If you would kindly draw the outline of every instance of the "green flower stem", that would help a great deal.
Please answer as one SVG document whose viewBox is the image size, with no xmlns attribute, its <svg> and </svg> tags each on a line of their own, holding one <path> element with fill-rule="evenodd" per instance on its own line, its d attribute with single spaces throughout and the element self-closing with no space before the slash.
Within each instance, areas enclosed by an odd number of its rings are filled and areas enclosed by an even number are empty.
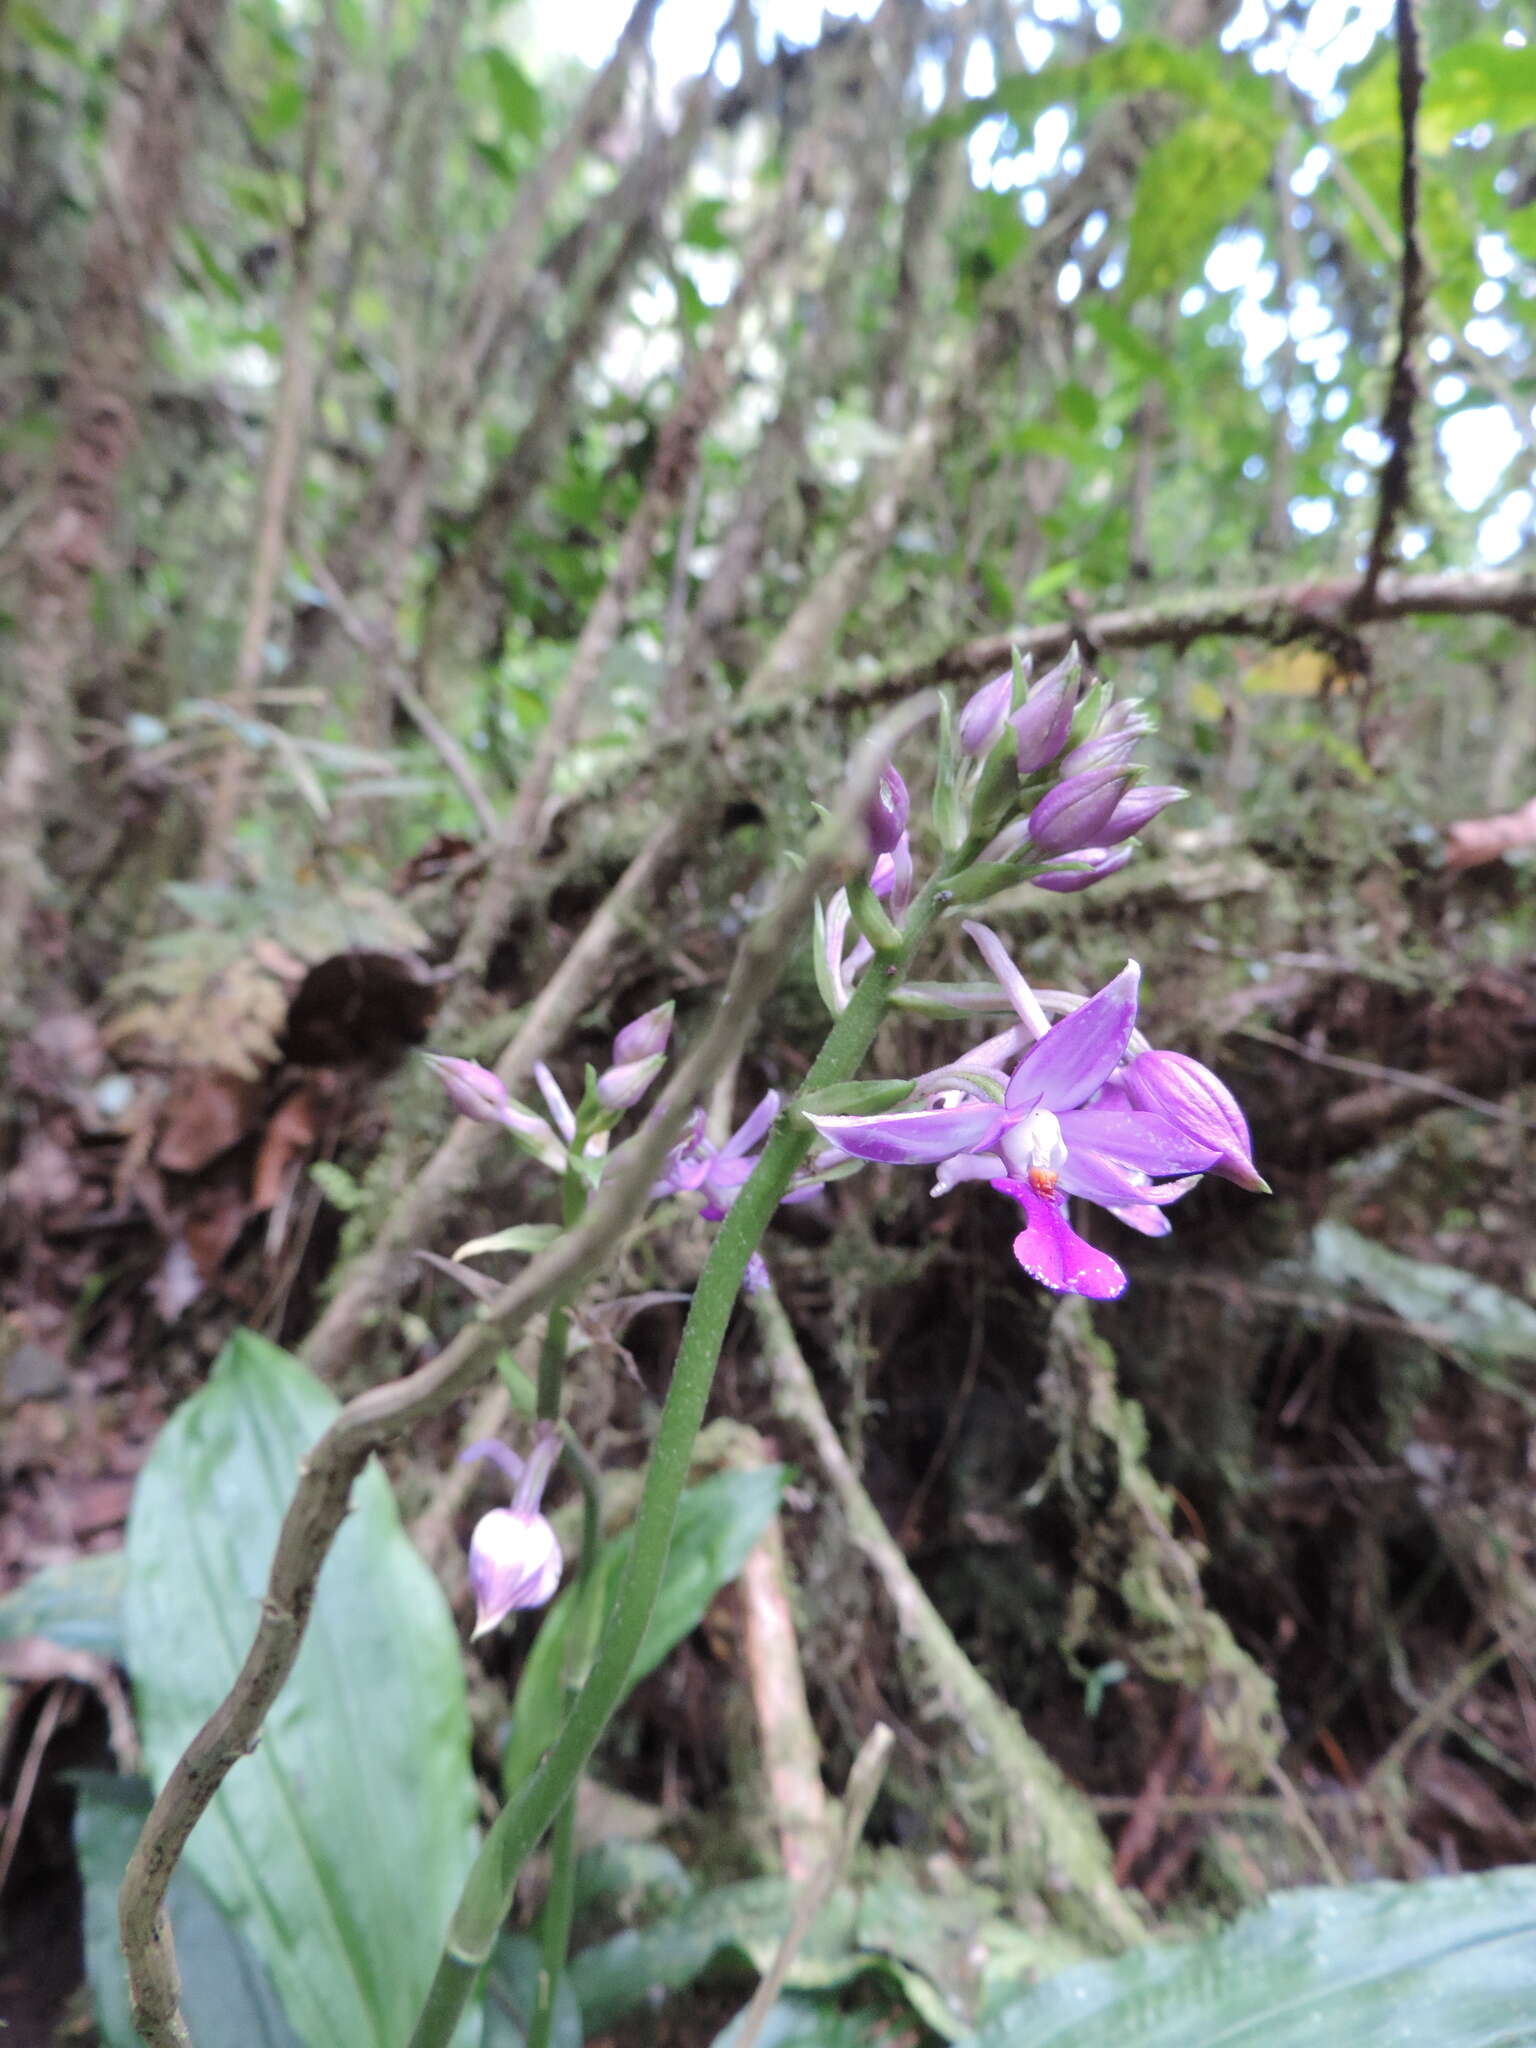
<svg viewBox="0 0 1536 2048">
<path fill-rule="evenodd" d="M 569 1306 L 562 1302 L 550 1308 L 538 1363 L 536 1402 L 536 1415 L 539 1420 L 556 1422 L 560 1419 L 562 1382 L 567 1350 L 570 1322 Z"/>
<path fill-rule="evenodd" d="M 668 1556 L 677 1506 L 685 1486 L 721 1348 L 749 1259 L 816 1134 L 810 1127 L 792 1117 L 782 1118 L 717 1234 L 690 1307 L 633 1531 L 630 1559 L 593 1668 L 549 1752 L 508 1803 L 486 1836 L 454 1917 L 443 1954 L 410 2048 L 446 2048 L 504 1921 L 522 1864 L 564 1807 L 626 1688 L 630 1670 L 641 1646 Z M 808 1090 L 847 1081 L 857 1074 L 889 1003 L 947 895 L 935 877 L 908 911 L 900 946 L 877 954 L 859 981 L 848 1007 L 834 1024 L 804 1084 Z"/>
</svg>

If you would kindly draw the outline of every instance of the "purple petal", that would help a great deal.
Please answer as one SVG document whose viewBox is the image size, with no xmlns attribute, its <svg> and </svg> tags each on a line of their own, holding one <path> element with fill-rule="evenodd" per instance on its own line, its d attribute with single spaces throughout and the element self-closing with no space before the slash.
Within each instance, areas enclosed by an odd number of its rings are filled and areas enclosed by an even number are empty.
<svg viewBox="0 0 1536 2048">
<path fill-rule="evenodd" d="M 958 1155 L 940 1163 L 930 1195 L 935 1198 L 947 1193 L 955 1186 L 967 1181 L 982 1180 L 994 1181 L 1007 1175 L 1008 1169 L 1000 1155 L 988 1152 L 975 1152 Z"/>
<path fill-rule="evenodd" d="M 1116 806 L 1097 838 L 1104 846 L 1113 846 L 1141 831 L 1169 806 L 1186 798 L 1189 792 L 1175 786 L 1158 786 L 1148 785 L 1129 791 Z"/>
<path fill-rule="evenodd" d="M 988 753 L 1007 722 L 1012 705 L 1013 676 L 1010 668 L 973 693 L 961 710 L 956 721 L 955 736 L 961 752 L 973 757 Z"/>
<path fill-rule="evenodd" d="M 562 1138 L 569 1144 L 575 1136 L 575 1118 L 568 1101 L 548 1066 L 541 1061 L 533 1063 L 533 1076 L 545 1101 L 551 1120 Z"/>
<path fill-rule="evenodd" d="M 902 778 L 894 766 L 888 765 L 883 771 L 877 788 L 866 809 L 865 822 L 872 851 L 878 855 L 891 852 L 906 829 L 910 808 L 909 794 Z"/>
<path fill-rule="evenodd" d="M 1051 870 L 1031 878 L 1031 886 L 1053 893 L 1077 893 L 1119 871 L 1134 857 L 1134 848 L 1128 844 L 1111 849 L 1096 847 L 1081 847 L 1073 858 L 1086 864 L 1078 867 Z"/>
<path fill-rule="evenodd" d="M 1052 787 L 1029 814 L 1029 838 L 1039 852 L 1048 856 L 1066 856 L 1086 847 L 1110 844 L 1105 830 L 1125 794 L 1130 779 L 1125 770 L 1101 769 L 1066 778 Z"/>
<path fill-rule="evenodd" d="M 1083 1145 L 1123 1165 L 1157 1175 L 1181 1174 L 1208 1170 L 1219 1154 L 1160 1115 L 1141 1110 L 1124 1110 L 1097 1105 L 1063 1114 L 1062 1134 L 1070 1152 Z"/>
<path fill-rule="evenodd" d="M 781 1099 L 777 1091 L 769 1090 L 759 1102 L 740 1127 L 721 1147 L 718 1155 L 720 1159 L 734 1158 L 751 1149 L 768 1131 L 778 1113 Z"/>
<path fill-rule="evenodd" d="M 1161 1237 L 1170 1234 L 1172 1226 L 1162 1210 L 1150 1203 L 1115 1205 L 1109 1212 L 1129 1228 L 1149 1237 Z"/>
<path fill-rule="evenodd" d="M 1200 1062 L 1178 1052 L 1144 1052 L 1126 1068 L 1123 1078 L 1129 1099 L 1139 1109 L 1154 1111 L 1198 1142 L 1210 1145 L 1219 1155 L 1212 1171 L 1254 1191 L 1268 1191 L 1253 1163 L 1251 1136 L 1241 1108 L 1221 1080 Z"/>
<path fill-rule="evenodd" d="M 1199 1174 L 1155 1184 L 1137 1170 L 1122 1167 L 1115 1159 L 1084 1146 L 1071 1151 L 1059 1175 L 1062 1190 L 1110 1209 L 1129 1204 L 1151 1204 L 1162 1206 L 1177 1200 L 1197 1184 Z"/>
<path fill-rule="evenodd" d="M 1013 1253 L 1024 1271 L 1048 1289 L 1098 1300 L 1115 1300 L 1126 1290 L 1126 1275 L 1116 1262 L 1078 1236 L 1067 1221 L 1064 1200 L 1043 1197 L 1025 1181 L 1002 1179 L 994 1183 L 998 1191 L 1013 1197 L 1023 1206 L 1028 1225 L 1014 1240 Z"/>
<path fill-rule="evenodd" d="M 1002 1105 L 984 1102 L 931 1111 L 905 1112 L 884 1116 L 814 1116 L 809 1119 L 821 1135 L 854 1156 L 886 1164 L 934 1164 L 960 1153 L 983 1149 L 990 1144 L 1005 1120 Z"/>
<path fill-rule="evenodd" d="M 1006 1094 L 1010 1111 L 1043 1106 L 1058 1114 L 1079 1107 L 1111 1076 L 1124 1054 L 1136 1023 L 1140 968 L 1133 960 L 1120 974 L 1075 1011 L 1058 1021 L 1018 1064 Z"/>
</svg>

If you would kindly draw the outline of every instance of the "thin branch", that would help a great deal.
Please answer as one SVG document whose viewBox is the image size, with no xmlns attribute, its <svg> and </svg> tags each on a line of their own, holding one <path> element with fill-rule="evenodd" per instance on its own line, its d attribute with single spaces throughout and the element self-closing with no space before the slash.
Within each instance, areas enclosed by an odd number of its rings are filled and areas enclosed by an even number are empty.
<svg viewBox="0 0 1536 2048">
<path fill-rule="evenodd" d="M 889 1726 L 879 1722 L 863 1742 L 851 1768 L 845 1790 L 842 1824 L 837 1842 L 797 1897 L 790 1921 L 774 1957 L 732 2033 L 734 2048 L 755 2048 L 771 2010 L 780 1995 L 798 1953 L 835 1890 L 846 1878 L 886 1772 L 895 1739 Z"/>
<path fill-rule="evenodd" d="M 1310 1063 L 1376 1081 L 1388 1082 L 1404 1090 L 1429 1095 L 1488 1117 L 1520 1127 L 1532 1127 L 1536 1120 L 1506 1106 L 1474 1095 L 1429 1076 L 1315 1048 L 1291 1036 L 1262 1027 L 1247 1025 L 1237 1027 L 1235 1035 L 1292 1052 Z"/>
<path fill-rule="evenodd" d="M 429 1364 L 400 1380 L 367 1391 L 351 1400 L 306 1456 L 281 1529 L 253 1641 L 231 1690 L 200 1730 L 165 1780 L 134 1850 L 119 1897 L 119 1928 L 127 1964 L 135 2025 L 149 2048 L 188 2048 L 173 1942 L 163 1900 L 173 1871 L 193 1829 L 232 1767 L 251 1750 L 299 1652 L 321 1570 L 346 1512 L 353 1482 L 371 1454 L 471 1390 L 486 1371 L 490 1351 L 600 1270 L 646 1205 L 652 1183 L 694 1106 L 741 1049 L 791 950 L 801 942 L 812 903 L 836 870 L 892 749 L 934 707 L 924 702 L 891 716 L 864 738 L 850 766 L 837 807 L 810 841 L 803 866 L 784 882 L 771 909 L 748 931 L 712 1024 L 690 1054 L 680 1062 L 652 1112 L 626 1150 L 626 1161 L 598 1191 L 583 1221 L 535 1259 Z"/>
<path fill-rule="evenodd" d="M 1427 296 L 1427 276 L 1418 230 L 1419 187 L 1416 124 L 1425 76 L 1414 0 L 1394 0 L 1398 58 L 1398 103 L 1401 143 L 1399 198 L 1401 245 L 1397 347 L 1380 430 L 1389 448 L 1380 476 L 1377 516 L 1356 604 L 1360 615 L 1368 615 L 1392 549 L 1395 533 L 1408 501 L 1415 432 L 1415 408 L 1420 394 L 1414 352 Z"/>
<path fill-rule="evenodd" d="M 439 757 L 467 801 L 486 839 L 493 838 L 499 826 L 498 816 L 463 748 L 435 715 L 408 676 L 398 643 L 387 625 L 369 626 L 324 564 L 316 560 L 309 565 L 317 588 L 322 592 L 348 638 L 370 661 L 378 664 L 387 688 Z"/>
</svg>

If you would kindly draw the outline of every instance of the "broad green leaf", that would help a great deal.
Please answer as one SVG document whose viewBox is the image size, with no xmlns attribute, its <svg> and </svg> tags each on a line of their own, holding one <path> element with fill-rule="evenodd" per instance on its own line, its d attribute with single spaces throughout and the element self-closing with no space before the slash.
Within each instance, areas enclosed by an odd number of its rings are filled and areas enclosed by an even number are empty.
<svg viewBox="0 0 1536 2048">
<path fill-rule="evenodd" d="M 320 1581 L 304 1644 L 253 1753 L 235 1766 L 188 1844 L 190 1865 L 261 1957 L 301 2039 L 354 2048 L 397 2048 L 408 2034 L 474 1849 L 474 1794 L 460 1650 L 444 1596 L 403 1532 L 388 1482 L 376 1464 L 363 1472 Z M 183 1405 L 162 1432 L 138 1482 L 128 1529 L 125 1639 L 149 1774 L 160 1785 L 189 1740 L 228 1691 L 250 1643 L 278 1531 L 303 1456 L 337 1412 L 334 1398 L 297 1360 L 261 1339 L 241 1332 L 223 1349 L 205 1389 Z"/>
<path fill-rule="evenodd" d="M 124 1560 L 121 1551 L 82 1556 L 43 1568 L 0 1600 L 0 1642 L 37 1634 L 66 1649 L 85 1651 L 120 1663 L 123 1659 L 121 1610 L 124 1581 Z"/>
<path fill-rule="evenodd" d="M 786 1478 L 785 1467 L 774 1465 L 722 1472 L 685 1491 L 680 1503 L 669 1558 L 650 1623 L 630 1679 L 631 1687 L 649 1674 L 700 1621 L 716 1593 L 735 1578 L 779 1506 Z M 509 1792 L 521 1783 L 558 1730 L 563 1712 L 566 1652 L 574 1613 L 574 1587 L 569 1587 L 550 1608 L 528 1654 L 513 1701 L 510 1737 L 503 1758 L 503 1781 Z M 628 1531 L 604 1548 L 597 1563 L 604 1612 L 611 1609 L 630 1555 L 631 1537 Z"/>
<path fill-rule="evenodd" d="M 828 1901 L 790 1968 L 787 1987 L 797 1991 L 829 1990 L 871 1973 L 893 1986 L 927 2027 L 949 2041 L 969 2036 L 979 2015 L 996 2006 L 1006 1987 L 1078 1963 L 1083 1950 L 1061 1934 L 1032 1934 L 997 1916 L 995 1898 L 979 1888 L 955 1899 L 935 1897 L 896 1879 L 881 1879 L 862 1888 L 840 1890 Z M 662 1990 L 681 1990 L 715 1963 L 734 1960 L 761 1974 L 775 1957 L 793 1909 L 796 1888 L 775 1877 L 719 1887 L 697 1895 L 648 1929 L 626 1931 L 577 1955 L 571 1974 L 589 2031 L 599 2034 Z"/>
<path fill-rule="evenodd" d="M 975 2036 L 974 2048 L 1210 2048 L 1527 2048 L 1536 2041 L 1536 1868 L 1519 1867 L 1475 1876 L 1282 1894 L 1220 1933 L 1187 1946 L 1150 1946 L 1110 1963 L 1092 1963 L 1065 1971 L 1011 2003 Z"/>
<path fill-rule="evenodd" d="M 302 2048 L 256 1955 L 183 1861 L 171 1878 L 167 1901 L 181 1977 L 184 2014 L 197 2048 Z M 118 1936 L 117 1894 L 151 1801 L 148 1787 L 140 1780 L 84 1773 L 75 1780 L 74 1844 L 84 1889 L 83 1923 L 86 1972 L 92 1993 L 101 2048 L 138 2048 Z"/>
<path fill-rule="evenodd" d="M 541 1958 L 536 1942 L 527 1935 L 502 1934 L 493 1950 L 484 1983 L 484 2048 L 523 2048 L 534 2008 Z M 551 2048 L 582 2048 L 584 2032 L 582 2015 L 568 1975 L 561 1979 L 555 1998 L 551 2030 Z"/>
<path fill-rule="evenodd" d="M 1436 154 L 1449 150 L 1458 135 L 1485 123 L 1496 132 L 1516 134 L 1536 125 L 1536 44 L 1512 46 L 1491 37 L 1460 42 L 1436 53 L 1430 65 L 1419 112 L 1417 134 L 1423 149 Z"/>
<path fill-rule="evenodd" d="M 481 52 L 481 60 L 495 105 L 505 130 L 529 142 L 538 142 L 543 126 L 543 108 L 538 90 L 522 67 L 505 51 L 498 47 Z"/>
<path fill-rule="evenodd" d="M 1124 294 L 1127 303 L 1176 288 L 1205 256 L 1220 231 L 1232 223 L 1253 198 L 1270 169 L 1273 137 L 1227 110 L 1192 117 L 1148 152 L 1138 177 L 1130 227 Z"/>
</svg>

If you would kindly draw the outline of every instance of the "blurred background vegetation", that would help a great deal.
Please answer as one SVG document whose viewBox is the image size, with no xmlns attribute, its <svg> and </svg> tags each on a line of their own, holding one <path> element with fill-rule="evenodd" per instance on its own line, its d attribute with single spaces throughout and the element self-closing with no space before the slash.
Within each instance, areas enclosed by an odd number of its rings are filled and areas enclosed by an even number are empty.
<svg viewBox="0 0 1536 2048">
<path fill-rule="evenodd" d="M 110 1566 L 142 1459 L 237 1325 L 291 1348 L 343 1395 L 441 1345 L 473 1304 L 431 1257 L 545 1208 L 515 1156 L 446 1116 L 413 1046 L 578 1072 L 630 1015 L 675 996 L 684 1039 L 708 1016 L 739 936 L 874 708 L 1079 641 L 1117 688 L 1156 709 L 1160 776 L 1192 791 L 1125 873 L 1080 897 L 1020 890 L 996 919 L 1032 978 L 1087 989 L 1138 956 L 1150 1034 L 1216 1066 L 1248 1106 L 1273 1202 L 1202 1186 L 1155 1245 L 1106 1224 L 1132 1288 L 1090 1324 L 1021 1281 L 998 1209 L 872 1169 L 779 1224 L 768 1246 L 785 1320 L 742 1318 L 725 1356 L 702 1473 L 796 1468 L 750 1568 L 635 1693 L 603 1751 L 588 1824 L 596 1934 L 696 1889 L 799 1874 L 862 1736 L 881 1718 L 897 1730 L 857 1926 L 820 1984 L 841 1998 L 803 2031 L 910 2040 L 975 2007 L 975 1929 L 1028 1933 L 1032 1972 L 1106 1944 L 1101 1875 L 1153 1926 L 1200 1928 L 1281 1886 L 1486 1869 L 1530 1860 L 1536 1817 L 1535 903 L 1536 42 L 1517 5 L 1379 0 L 881 0 L 846 18 L 782 0 L 147 0 L 0 0 L 0 1027 L 10 1063 L 0 1134 L 1 1581 Z M 17 2040 L 87 2037 L 69 1770 L 132 1758 L 115 1634 L 79 1623 L 7 1609 L 3 1981 Z M 575 1365 L 573 1418 L 626 1504 L 705 1240 L 675 1216 L 620 1253 Z M 498 1392 L 396 1459 L 402 1512 L 459 1606 L 471 1493 L 451 1456 L 509 1413 Z M 819 1031 L 808 959 L 762 1018 L 737 1101 L 796 1082 Z M 577 1984 L 589 2024 L 706 2041 L 741 2000 L 706 1991 L 640 2023 L 597 1964 Z M 1094 1852 L 1063 1881 L 1043 1863 L 1036 1802 L 1049 1756 L 1091 1806 Z M 524 1638 L 495 1637 L 471 1659 L 476 1756 L 493 1782 Z M 760 1951 L 773 1907 L 734 1892 L 666 1982 Z M 933 1028 L 905 1022 L 881 1042 L 879 1072 L 931 1066 Z M 82 1856 L 125 1824 L 99 1789 Z"/>
</svg>

